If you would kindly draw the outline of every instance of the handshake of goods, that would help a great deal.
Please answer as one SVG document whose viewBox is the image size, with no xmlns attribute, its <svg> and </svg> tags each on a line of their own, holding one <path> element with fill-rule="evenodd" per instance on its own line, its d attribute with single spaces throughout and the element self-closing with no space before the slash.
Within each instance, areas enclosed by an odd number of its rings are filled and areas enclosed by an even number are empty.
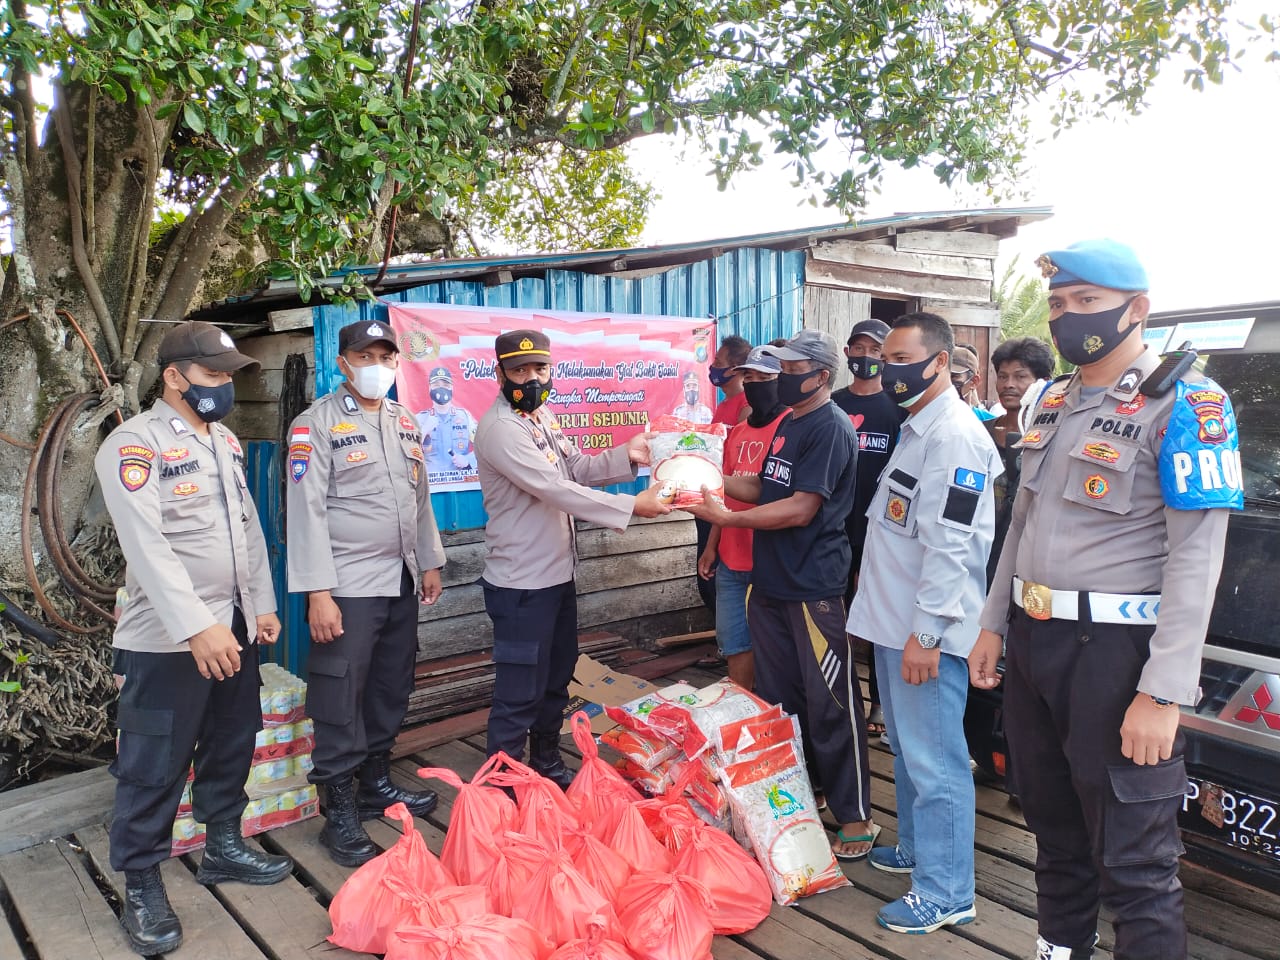
<svg viewBox="0 0 1280 960">
<path fill-rule="evenodd" d="M 658 487 L 658 499 L 675 507 L 702 503 L 704 486 L 716 497 L 723 497 L 723 467 L 724 447 L 728 429 L 725 424 L 717 423 L 703 425 L 669 415 L 661 415 L 654 420 L 650 429 L 657 434 L 650 439 L 653 484 Z"/>
</svg>

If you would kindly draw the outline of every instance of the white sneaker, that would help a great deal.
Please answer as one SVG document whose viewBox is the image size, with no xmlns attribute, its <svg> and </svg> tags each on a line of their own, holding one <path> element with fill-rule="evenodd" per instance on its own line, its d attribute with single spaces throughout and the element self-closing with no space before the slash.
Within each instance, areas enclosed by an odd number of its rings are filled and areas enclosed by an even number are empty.
<svg viewBox="0 0 1280 960">
<path fill-rule="evenodd" d="M 1093 953 L 1093 948 L 1099 941 L 1099 935 L 1095 933 L 1093 945 L 1085 950 L 1073 952 L 1072 948 L 1050 944 L 1042 938 L 1037 938 L 1037 952 L 1034 960 L 1089 960 Z"/>
</svg>

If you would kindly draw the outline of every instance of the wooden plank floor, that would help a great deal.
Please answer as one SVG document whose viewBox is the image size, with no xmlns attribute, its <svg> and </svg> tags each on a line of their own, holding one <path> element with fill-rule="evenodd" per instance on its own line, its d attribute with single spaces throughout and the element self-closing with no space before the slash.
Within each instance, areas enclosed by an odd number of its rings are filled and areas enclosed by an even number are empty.
<svg viewBox="0 0 1280 960">
<path fill-rule="evenodd" d="M 718 960 L 989 960 L 1031 957 L 1035 938 L 1034 843 L 1018 811 L 998 788 L 977 787 L 977 922 L 924 937 L 904 937 L 884 931 L 875 921 L 876 910 L 908 889 L 908 879 L 881 873 L 860 862 L 844 865 L 853 886 L 802 901 L 796 908 L 774 907 L 766 921 L 746 935 L 717 938 L 712 951 Z M 66 836 L 0 855 L 0 960 L 77 960 L 132 957 L 117 921 L 123 879 L 109 868 L 102 807 L 86 823 L 84 800 L 101 795 L 102 783 L 86 776 L 86 789 L 68 786 L 35 798 L 47 815 L 69 825 Z M 328 944 L 327 904 L 352 870 L 334 865 L 318 842 L 320 821 L 314 819 L 258 837 L 264 847 L 295 858 L 294 876 L 275 886 L 258 889 L 230 883 L 207 889 L 194 881 L 200 853 L 170 861 L 163 867 L 169 894 L 183 922 L 187 941 L 173 956 L 225 960 L 341 960 L 360 956 Z M 1197 960 L 1280 960 L 1280 898 L 1188 863 L 1183 867 L 1191 957 Z M 404 784 L 421 784 L 414 773 L 419 766 L 445 766 L 468 779 L 484 760 L 483 734 L 435 745 L 397 760 L 392 774 Z M 872 752 L 873 801 L 885 844 L 895 840 L 892 756 L 877 744 Z M 414 823 L 432 850 L 440 851 L 456 792 L 434 781 L 442 802 L 428 818 Z M 395 842 L 399 825 L 377 820 L 367 826 L 375 842 L 385 849 Z M 700 686 L 718 677 L 691 666 L 671 676 Z M 1109 960 L 1113 937 L 1111 922 L 1102 918 L 1099 960 Z M 580 759 L 571 738 L 562 740 L 566 762 L 576 767 Z M 78 805 L 74 811 L 59 807 L 59 797 Z M 30 810 L 24 800 L 22 821 L 29 821 Z"/>
</svg>

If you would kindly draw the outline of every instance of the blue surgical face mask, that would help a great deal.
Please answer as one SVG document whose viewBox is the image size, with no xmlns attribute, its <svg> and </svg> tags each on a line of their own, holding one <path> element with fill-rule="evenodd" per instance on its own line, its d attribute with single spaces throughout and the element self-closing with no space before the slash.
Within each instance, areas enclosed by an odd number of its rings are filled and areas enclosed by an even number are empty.
<svg viewBox="0 0 1280 960">
<path fill-rule="evenodd" d="M 882 376 L 883 388 L 899 406 L 908 407 L 916 403 L 931 386 L 938 377 L 938 370 L 926 377 L 924 372 L 939 356 L 940 351 L 916 363 L 899 364 L 888 362 L 884 364 Z"/>
</svg>

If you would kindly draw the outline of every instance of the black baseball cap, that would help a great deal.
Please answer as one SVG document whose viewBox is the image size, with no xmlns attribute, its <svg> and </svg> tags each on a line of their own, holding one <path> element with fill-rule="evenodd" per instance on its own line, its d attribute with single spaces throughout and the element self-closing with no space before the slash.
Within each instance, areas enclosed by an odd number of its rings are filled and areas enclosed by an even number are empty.
<svg viewBox="0 0 1280 960">
<path fill-rule="evenodd" d="M 504 369 L 513 368 L 528 363 L 551 363 L 550 339 L 541 331 L 530 329 L 522 329 L 501 334 L 495 340 L 496 357 Z"/>
<path fill-rule="evenodd" d="M 339 354 L 351 350 L 359 351 L 376 342 L 385 342 L 398 353 L 395 331 L 388 323 L 376 321 L 359 321 L 346 325 L 339 330 L 338 341 Z"/>
<path fill-rule="evenodd" d="M 881 320 L 873 319 L 866 319 L 855 324 L 851 331 L 847 342 L 852 343 L 857 336 L 868 336 L 882 345 L 891 330 L 890 326 Z"/>
<path fill-rule="evenodd" d="M 202 321 L 188 321 L 177 325 L 166 333 L 159 346 L 158 361 L 162 369 L 170 364 L 193 361 L 218 372 L 233 372 L 249 367 L 260 367 L 260 362 L 239 352 L 230 336 L 225 332 L 212 324 Z"/>
</svg>

